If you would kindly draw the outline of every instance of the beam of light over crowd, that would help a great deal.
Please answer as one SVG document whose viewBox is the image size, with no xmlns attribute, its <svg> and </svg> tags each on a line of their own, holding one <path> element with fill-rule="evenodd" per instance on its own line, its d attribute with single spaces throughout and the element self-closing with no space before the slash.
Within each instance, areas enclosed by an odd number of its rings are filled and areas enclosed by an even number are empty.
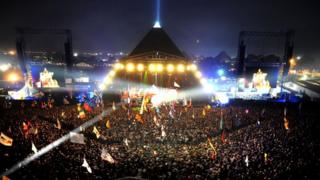
<svg viewBox="0 0 320 180">
<path fill-rule="evenodd" d="M 1 174 L 1 177 L 10 175 L 19 169 L 27 165 L 34 160 L 38 159 L 41 156 L 45 154 L 54 148 L 56 148 L 57 147 L 71 138 L 71 134 L 74 133 L 78 133 L 90 127 L 96 123 L 102 118 L 106 117 L 112 110 L 112 108 L 108 108 L 108 109 L 104 111 L 100 114 L 84 123 L 77 128 L 71 131 L 67 134 L 39 150 L 37 153 L 33 154 L 30 156 L 19 162 L 6 171 Z M 119 104 L 115 105 L 117 106 L 121 105 Z"/>
</svg>

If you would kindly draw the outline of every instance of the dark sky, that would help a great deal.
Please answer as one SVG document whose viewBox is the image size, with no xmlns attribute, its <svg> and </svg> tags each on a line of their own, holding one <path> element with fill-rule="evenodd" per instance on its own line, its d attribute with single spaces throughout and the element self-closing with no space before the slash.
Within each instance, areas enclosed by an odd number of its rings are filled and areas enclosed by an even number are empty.
<svg viewBox="0 0 320 180">
<path fill-rule="evenodd" d="M 320 13 L 316 1 L 280 0 L 255 0 L 249 1 L 237 0 L 231 1 L 225 0 L 221 1 L 211 0 L 162 0 L 161 19 L 161 24 L 175 41 L 180 48 L 190 54 L 215 55 L 223 49 L 232 55 L 236 55 L 238 36 L 240 30 L 273 31 L 292 29 L 296 30 L 295 43 L 295 51 L 296 55 L 310 56 L 317 59 L 320 54 Z M 0 49 L 5 50 L 14 47 L 15 35 L 14 26 L 56 28 L 68 28 L 73 31 L 74 51 L 120 51 L 129 52 L 153 25 L 155 14 L 155 0 L 41 0 L 37 1 L 33 0 L 11 0 L 0 3 Z M 48 47 L 53 44 L 50 40 Z M 39 40 L 40 45 L 44 41 Z"/>
</svg>

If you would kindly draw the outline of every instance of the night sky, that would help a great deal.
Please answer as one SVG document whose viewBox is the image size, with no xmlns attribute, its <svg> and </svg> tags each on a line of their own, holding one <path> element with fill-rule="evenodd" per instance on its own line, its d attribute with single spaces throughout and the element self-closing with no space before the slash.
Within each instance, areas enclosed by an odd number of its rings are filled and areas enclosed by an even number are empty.
<svg viewBox="0 0 320 180">
<path fill-rule="evenodd" d="M 228 1 L 204 0 L 161 0 L 161 24 L 182 50 L 195 55 L 215 55 L 223 50 L 233 56 L 237 53 L 238 34 L 240 30 L 277 31 L 291 29 L 296 30 L 295 55 L 309 56 L 317 59 L 320 55 L 320 25 L 319 21 L 320 13 L 316 1 L 303 1 L 289 0 L 285 1 L 277 0 Z M 68 28 L 73 31 L 74 51 L 91 51 L 130 52 L 138 42 L 153 25 L 155 14 L 155 0 L 65 0 L 39 1 L 31 0 L 25 1 L 11 0 L 1 3 L 0 10 L 0 49 L 7 50 L 14 47 L 15 37 L 14 27 L 19 26 L 53 28 Z M 44 47 L 53 48 L 55 43 L 47 43 L 42 40 L 37 41 L 31 40 Z M 36 44 L 33 48 L 37 49 Z"/>
</svg>

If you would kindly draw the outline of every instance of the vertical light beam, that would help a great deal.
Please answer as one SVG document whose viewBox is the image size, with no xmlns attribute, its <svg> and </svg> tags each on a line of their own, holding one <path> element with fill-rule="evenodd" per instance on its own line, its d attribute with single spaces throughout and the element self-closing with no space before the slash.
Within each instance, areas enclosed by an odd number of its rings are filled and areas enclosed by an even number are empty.
<svg viewBox="0 0 320 180">
<path fill-rule="evenodd" d="M 160 0 L 156 0 L 156 18 L 155 23 L 153 27 L 156 28 L 161 28 L 160 19 Z"/>
</svg>

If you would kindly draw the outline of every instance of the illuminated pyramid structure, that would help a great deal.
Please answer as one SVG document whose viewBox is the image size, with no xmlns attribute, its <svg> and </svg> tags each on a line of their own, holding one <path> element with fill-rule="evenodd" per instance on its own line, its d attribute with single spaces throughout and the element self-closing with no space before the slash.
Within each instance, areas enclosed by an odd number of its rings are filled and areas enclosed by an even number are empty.
<svg viewBox="0 0 320 180">
<path fill-rule="evenodd" d="M 105 79 L 104 85 L 108 86 L 115 79 L 142 85 L 153 85 L 158 87 L 187 89 L 195 87 L 200 84 L 201 74 L 197 69 L 196 65 L 192 63 L 176 45 L 163 28 L 156 24 L 138 44 L 128 56 L 118 61 Z"/>
</svg>

